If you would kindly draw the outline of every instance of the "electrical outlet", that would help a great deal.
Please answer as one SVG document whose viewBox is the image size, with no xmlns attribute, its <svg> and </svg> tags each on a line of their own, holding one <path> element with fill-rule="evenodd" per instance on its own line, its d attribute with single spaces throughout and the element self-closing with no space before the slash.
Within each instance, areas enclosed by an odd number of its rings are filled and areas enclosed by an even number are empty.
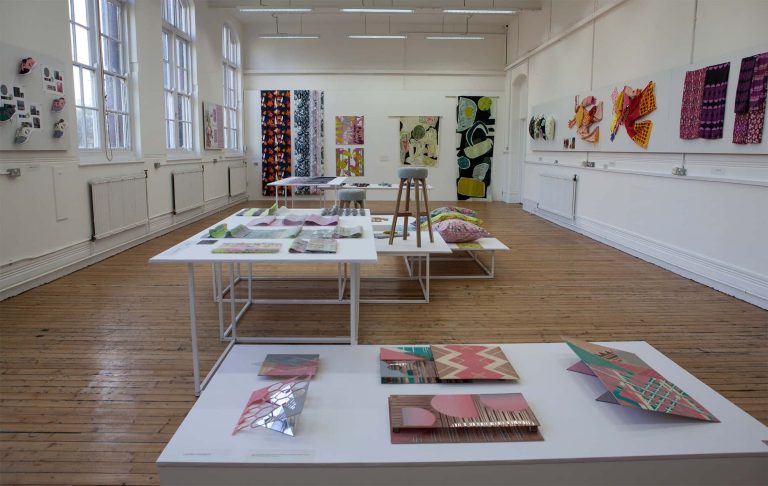
<svg viewBox="0 0 768 486">
<path fill-rule="evenodd" d="M 718 167 L 716 168 L 712 168 L 711 173 L 717 175 L 724 175 L 725 173 L 725 169 Z"/>
<path fill-rule="evenodd" d="M 154 162 L 153 166 L 154 166 L 155 169 L 159 169 L 161 165 L 161 163 L 159 162 Z"/>
<path fill-rule="evenodd" d="M 616 163 L 612 161 L 610 162 L 608 162 L 608 166 L 611 167 L 615 167 Z"/>
<path fill-rule="evenodd" d="M 12 178 L 20 177 L 21 176 L 21 172 L 20 168 L 11 168 L 7 170 L 5 174 L 9 177 Z"/>
</svg>

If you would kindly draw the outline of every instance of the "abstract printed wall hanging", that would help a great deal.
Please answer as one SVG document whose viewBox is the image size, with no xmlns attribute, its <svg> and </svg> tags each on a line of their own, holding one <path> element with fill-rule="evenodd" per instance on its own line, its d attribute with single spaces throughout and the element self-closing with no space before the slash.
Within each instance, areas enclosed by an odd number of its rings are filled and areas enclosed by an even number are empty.
<svg viewBox="0 0 768 486">
<path fill-rule="evenodd" d="M 400 161 L 401 165 L 429 167 L 434 167 L 438 166 L 439 150 L 439 116 L 401 116 L 400 121 Z"/>
<path fill-rule="evenodd" d="M 599 126 L 595 127 L 592 131 L 591 126 L 596 123 L 601 121 L 603 117 L 603 101 L 598 102 L 594 96 L 586 96 L 581 102 L 575 104 L 575 115 L 568 123 L 569 128 L 575 127 L 580 138 L 584 141 L 596 144 L 599 142 Z"/>
<path fill-rule="evenodd" d="M 262 192 L 264 196 L 274 196 L 276 188 L 267 185 L 268 183 L 283 179 L 291 176 L 291 104 L 290 91 L 277 90 L 275 91 L 261 91 L 262 154 Z"/>
<path fill-rule="evenodd" d="M 294 90 L 293 95 L 294 108 L 293 112 L 294 154 L 294 175 L 301 177 L 322 176 L 324 163 L 324 92 L 313 90 Z M 315 188 L 298 187 L 294 189 L 296 194 L 316 194 L 320 192 Z"/>
<path fill-rule="evenodd" d="M 224 134 L 223 117 L 224 110 L 222 105 L 209 102 L 203 102 L 203 121 L 204 149 L 209 150 L 224 149 L 223 132 Z"/>
<path fill-rule="evenodd" d="M 613 118 L 610 125 L 611 141 L 613 141 L 621 125 L 625 127 L 628 136 L 640 147 L 647 149 L 654 122 L 650 120 L 636 121 L 640 118 L 650 113 L 656 109 L 656 101 L 654 89 L 655 83 L 651 80 L 646 87 L 641 90 L 625 86 L 620 93 L 615 87 L 611 96 L 613 103 Z"/>
<path fill-rule="evenodd" d="M 459 176 L 457 180 L 457 198 L 462 201 L 471 198 L 486 198 L 491 181 L 491 169 L 495 131 L 495 105 L 492 98 L 488 97 L 468 96 L 459 96 L 457 107 L 457 132 L 458 136 L 457 159 L 459 170 Z"/>
<path fill-rule="evenodd" d="M 364 116 L 336 116 L 336 128 L 335 132 L 337 145 L 364 145 Z"/>
<path fill-rule="evenodd" d="M 733 143 L 740 144 L 761 144 L 764 125 L 768 76 L 768 53 L 763 53 L 742 59 L 735 103 L 735 117 L 733 137 Z"/>
<path fill-rule="evenodd" d="M 465 443 L 535 441 L 544 440 L 539 430 L 539 422 L 522 394 L 518 393 L 507 394 L 457 395 L 393 395 L 389 397 L 389 407 L 392 444 L 445 443 Z"/>
<path fill-rule="evenodd" d="M 336 176 L 364 176 L 364 148 L 336 148 Z"/>
<path fill-rule="evenodd" d="M 565 339 L 566 344 L 577 354 L 581 361 L 568 368 L 569 370 L 590 375 L 597 376 L 607 391 L 596 400 L 638 409 L 675 415 L 710 422 L 720 421 L 689 395 L 662 376 L 636 355 L 625 351 L 617 350 L 574 339 Z"/>
</svg>

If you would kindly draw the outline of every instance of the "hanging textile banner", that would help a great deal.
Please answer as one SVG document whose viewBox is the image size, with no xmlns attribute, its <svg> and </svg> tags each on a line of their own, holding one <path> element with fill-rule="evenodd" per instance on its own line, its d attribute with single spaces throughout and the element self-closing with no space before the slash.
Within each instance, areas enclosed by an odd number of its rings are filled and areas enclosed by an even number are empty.
<svg viewBox="0 0 768 486">
<path fill-rule="evenodd" d="M 313 90 L 294 90 L 293 95 L 294 108 L 293 113 L 294 153 L 294 175 L 301 177 L 323 176 L 324 154 L 324 92 Z M 297 187 L 294 192 L 299 195 L 304 194 L 315 194 L 319 193 L 318 189 L 305 187 Z"/>
<path fill-rule="evenodd" d="M 492 98 L 475 96 L 459 96 L 457 108 L 457 160 L 459 171 L 459 176 L 457 180 L 457 200 L 465 200 L 471 198 L 487 198 L 491 180 L 491 169 L 495 131 L 495 104 Z"/>
<path fill-rule="evenodd" d="M 275 188 L 267 186 L 268 183 L 283 179 L 291 176 L 291 112 L 290 91 L 261 91 L 262 156 L 262 195 L 267 196 L 275 196 Z"/>
</svg>

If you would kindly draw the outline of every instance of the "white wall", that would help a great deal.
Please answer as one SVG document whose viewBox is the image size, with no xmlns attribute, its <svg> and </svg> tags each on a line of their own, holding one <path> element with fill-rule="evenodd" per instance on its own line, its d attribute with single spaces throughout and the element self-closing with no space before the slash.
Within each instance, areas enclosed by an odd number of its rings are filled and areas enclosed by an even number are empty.
<svg viewBox="0 0 768 486">
<path fill-rule="evenodd" d="M 220 151 L 199 151 L 186 160 L 169 160 L 165 148 L 165 140 L 161 61 L 161 20 L 160 1 L 130 1 L 129 21 L 132 41 L 130 57 L 134 88 L 131 99 L 135 115 L 134 138 L 137 142 L 135 152 L 116 156 L 116 163 L 107 163 L 103 152 L 87 155 L 78 151 L 71 66 L 68 2 L 64 0 L 4 1 L 0 24 L 3 41 L 58 59 L 66 74 L 66 88 L 69 150 L 58 152 L 0 152 L 0 171 L 20 167 L 22 176 L 15 179 L 0 176 L 0 299 L 14 294 L 150 236 L 230 203 L 227 191 L 227 166 L 242 164 L 242 155 L 225 154 Z M 88 181 L 96 178 L 141 172 L 148 172 L 149 225 L 97 242 L 89 241 L 92 233 Z M 239 33 L 241 26 L 223 10 L 209 9 L 201 0 L 195 7 L 197 76 L 195 114 L 199 118 L 200 100 L 223 103 L 221 53 L 221 33 L 224 22 L 228 22 Z M 180 215 L 172 215 L 171 173 L 174 169 L 195 165 L 205 165 L 205 208 Z"/>
<path fill-rule="evenodd" d="M 559 152 L 533 151 L 529 145 L 524 167 L 523 206 L 534 212 L 539 190 L 539 173 L 556 171 L 579 176 L 575 222 L 560 223 L 755 304 L 768 308 L 768 210 L 768 158 L 765 153 L 758 155 L 664 153 Z M 735 0 L 630 0 L 608 2 L 594 1 L 592 13 L 613 2 L 619 5 L 529 57 L 524 54 L 557 36 L 558 32 L 529 32 L 528 27 L 510 29 L 508 43 L 523 61 L 510 63 L 518 66 L 507 74 L 510 79 L 522 68 L 527 68 L 529 115 L 533 106 L 555 99 L 587 93 L 593 89 L 698 62 L 713 61 L 744 51 L 757 53 L 768 50 L 768 30 L 764 29 L 768 11 L 768 1 Z M 539 18 L 547 10 L 553 19 L 573 15 L 571 26 L 591 11 L 588 4 L 579 9 L 566 0 L 549 0 L 540 13 L 523 12 L 519 17 L 520 26 L 543 21 Z M 673 166 L 686 166 L 689 176 L 682 178 L 669 175 Z M 581 160 L 596 161 L 596 169 L 580 168 Z M 729 91 L 735 89 L 736 78 L 731 77 Z M 732 105 L 727 107 L 727 115 L 732 116 Z M 558 120 L 562 128 L 566 120 Z"/>
<path fill-rule="evenodd" d="M 506 82 L 502 69 L 505 62 L 505 36 L 488 35 L 484 41 L 428 41 L 421 35 L 408 35 L 407 40 L 353 40 L 339 34 L 323 33 L 320 40 L 267 40 L 257 38 L 261 31 L 256 24 L 244 26 L 247 50 L 244 82 L 245 96 L 247 159 L 249 163 L 249 199 L 261 198 L 261 171 L 258 165 L 261 156 L 260 89 L 313 89 L 325 91 L 325 175 L 335 175 L 335 155 L 334 124 L 336 115 L 365 115 L 365 175 L 359 180 L 365 182 L 396 182 L 396 172 L 399 166 L 398 124 L 397 115 L 441 115 L 439 167 L 430 169 L 428 182 L 434 187 L 429 196 L 433 200 L 455 200 L 458 171 L 455 152 L 456 95 L 484 95 L 497 97 L 496 135 L 492 171 L 492 195 L 499 200 L 507 171 L 507 101 Z M 370 199 L 394 199 L 394 191 L 368 192 Z M 333 26 L 325 25 L 323 30 L 333 32 Z M 319 26 L 310 32 L 319 32 Z"/>
</svg>

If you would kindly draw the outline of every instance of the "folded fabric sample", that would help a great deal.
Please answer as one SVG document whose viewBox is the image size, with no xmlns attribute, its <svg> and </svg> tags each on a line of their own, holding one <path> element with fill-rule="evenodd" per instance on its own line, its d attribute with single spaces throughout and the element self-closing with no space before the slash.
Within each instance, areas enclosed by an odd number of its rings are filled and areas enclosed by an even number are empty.
<svg viewBox="0 0 768 486">
<path fill-rule="evenodd" d="M 442 221 L 457 219 L 469 222 L 479 226 L 484 222 L 480 219 L 475 217 L 460 213 L 456 212 L 444 212 L 430 218 L 433 225 Z M 421 224 L 421 228 L 425 229 L 428 227 L 425 219 Z M 422 218 L 426 219 L 425 217 Z"/>
<path fill-rule="evenodd" d="M 347 227 L 341 226 L 337 226 L 335 236 L 337 238 L 362 238 L 363 234 L 363 230 L 362 226 L 357 225 Z"/>
<path fill-rule="evenodd" d="M 278 253 L 282 247 L 282 243 L 224 243 L 218 247 L 213 249 L 211 253 L 226 254 L 240 254 L 238 253 L 251 254 Z"/>
<path fill-rule="evenodd" d="M 248 235 L 243 237 L 257 239 L 288 239 L 295 238 L 301 230 L 301 226 L 288 227 L 260 228 L 254 229 L 250 229 Z"/>
<path fill-rule="evenodd" d="M 272 224 L 276 220 L 276 216 L 260 216 L 253 219 L 246 224 L 249 226 L 266 226 Z"/>
<path fill-rule="evenodd" d="M 317 372 L 319 361 L 319 354 L 268 354 L 265 359 L 259 372 L 259 376 L 285 377 L 314 376 Z"/>
<path fill-rule="evenodd" d="M 457 219 L 452 219 L 439 222 L 433 227 L 447 243 L 471 242 L 483 237 L 487 237 L 492 236 L 486 230 L 472 223 Z"/>
<path fill-rule="evenodd" d="M 296 238 L 293 242 L 289 250 L 292 253 L 337 253 L 337 242 L 332 239 L 313 239 L 309 240 L 298 238 Z"/>
<path fill-rule="evenodd" d="M 317 228 L 315 229 L 303 228 L 297 237 L 297 238 L 308 239 L 333 239 L 335 236 L 335 228 Z"/>
<path fill-rule="evenodd" d="M 544 440 L 539 430 L 540 423 L 521 393 L 507 393 L 505 394 L 418 395 L 393 395 L 389 397 L 389 408 L 392 444 L 455 443 L 538 441 Z"/>
<path fill-rule="evenodd" d="M 235 214 L 238 216 L 257 216 L 262 214 L 268 212 L 269 208 L 246 208 Z"/>
<path fill-rule="evenodd" d="M 290 214 L 284 217 L 281 221 L 284 226 L 295 226 L 304 224 L 306 217 L 302 215 Z"/>
<path fill-rule="evenodd" d="M 329 216 L 313 215 L 309 215 L 304 221 L 304 225 L 329 226 L 334 226 L 338 224 L 338 216 Z"/>
<path fill-rule="evenodd" d="M 430 214 L 433 218 L 439 214 L 447 212 L 455 212 L 470 216 L 477 217 L 477 212 L 471 209 L 453 206 L 443 206 L 445 207 L 440 207 L 433 210 Z"/>
</svg>

